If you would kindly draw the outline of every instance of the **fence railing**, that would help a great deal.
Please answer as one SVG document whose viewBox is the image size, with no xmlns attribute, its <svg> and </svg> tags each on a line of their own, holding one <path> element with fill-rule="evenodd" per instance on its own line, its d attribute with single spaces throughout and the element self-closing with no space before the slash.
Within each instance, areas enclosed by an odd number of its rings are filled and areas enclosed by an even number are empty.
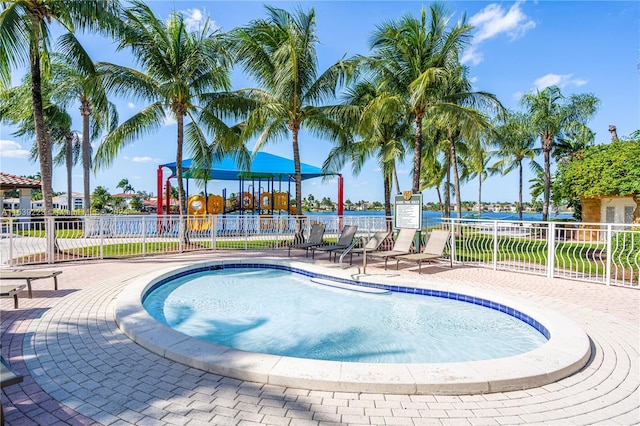
<svg viewBox="0 0 640 426">
<path fill-rule="evenodd" d="M 312 223 L 321 222 L 325 224 L 325 241 L 335 241 L 344 225 L 356 225 L 363 242 L 376 231 L 386 230 L 392 220 L 383 216 L 328 216 L 324 215 L 264 217 L 251 215 L 205 216 L 157 216 L 101 215 L 46 218 L 11 217 L 3 219 L 0 242 L 2 265 L 13 266 L 90 259 L 114 258 L 200 250 L 282 250 L 301 236 L 307 237 Z M 560 222 L 527 222 L 472 219 L 444 219 L 432 227 L 452 230 L 448 253 L 454 263 L 546 276 L 633 287 L 640 287 L 640 227 L 636 225 Z M 44 231 L 54 229 L 56 234 Z"/>
</svg>

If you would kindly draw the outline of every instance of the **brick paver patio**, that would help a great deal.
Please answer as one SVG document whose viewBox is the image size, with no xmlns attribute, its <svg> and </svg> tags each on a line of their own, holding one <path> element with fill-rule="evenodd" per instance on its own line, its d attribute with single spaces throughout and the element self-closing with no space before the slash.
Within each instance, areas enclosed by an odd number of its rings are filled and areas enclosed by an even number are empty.
<svg viewBox="0 0 640 426">
<path fill-rule="evenodd" d="M 491 289 L 554 309 L 573 320 L 584 329 L 593 341 L 593 357 L 582 371 L 550 385 L 521 391 L 465 396 L 409 395 L 325 392 L 280 387 L 226 378 L 168 361 L 138 346 L 121 332 L 114 321 L 113 300 L 130 279 L 151 271 L 187 261 L 209 260 L 213 257 L 260 256 L 254 252 L 218 252 L 157 258 L 101 261 L 38 266 L 37 269 L 61 269 L 60 290 L 53 292 L 53 285 L 45 280 L 34 282 L 34 299 L 28 299 L 25 292 L 20 299 L 20 309 L 14 310 L 12 298 L 0 300 L 2 354 L 25 378 L 21 384 L 5 388 L 2 397 L 7 423 L 13 425 L 99 424 L 104 425 L 191 425 L 204 424 L 227 425 L 429 425 L 586 424 L 627 425 L 640 424 L 640 294 L 638 290 L 465 267 L 446 268 L 426 267 L 420 276 L 411 265 L 402 265 L 399 273 L 419 280 L 429 280 L 432 275 L 451 283 L 452 288 L 461 285 Z M 381 263 L 369 263 L 368 273 L 382 273 Z"/>
</svg>

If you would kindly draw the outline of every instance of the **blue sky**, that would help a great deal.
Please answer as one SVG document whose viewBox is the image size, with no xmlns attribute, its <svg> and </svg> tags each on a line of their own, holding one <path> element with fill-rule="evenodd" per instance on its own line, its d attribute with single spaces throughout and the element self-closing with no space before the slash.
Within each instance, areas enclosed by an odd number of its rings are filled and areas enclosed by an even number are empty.
<svg viewBox="0 0 640 426">
<path fill-rule="evenodd" d="M 640 3 L 633 1 L 552 1 L 520 2 L 448 1 L 447 5 L 455 22 L 464 12 L 475 27 L 473 40 L 462 59 L 469 67 L 474 89 L 494 93 L 507 108 L 520 110 L 519 101 L 522 94 L 554 84 L 560 87 L 563 94 L 592 93 L 601 100 L 600 110 L 589 124 L 596 135 L 597 144 L 610 142 L 609 124 L 616 124 L 619 136 L 625 136 L 640 128 L 640 46 L 639 39 Z M 384 21 L 397 19 L 407 12 L 419 17 L 421 7 L 428 7 L 429 3 L 413 1 L 289 1 L 267 3 L 290 10 L 298 6 L 304 9 L 315 7 L 317 22 L 319 66 L 321 71 L 345 55 L 368 54 L 369 39 L 376 25 Z M 117 182 L 126 177 L 135 189 L 155 193 L 157 165 L 175 161 L 176 125 L 168 118 L 159 132 L 141 139 L 123 150 L 112 166 L 92 176 L 92 189 L 101 184 L 115 194 Z M 158 16 L 165 17 L 173 11 L 182 11 L 193 25 L 208 15 L 223 32 L 246 24 L 251 20 L 265 17 L 264 3 L 249 1 L 176 1 L 148 1 Z M 3 172 L 20 175 L 36 174 L 40 167 L 26 158 L 32 141 L 14 138 L 11 127 L 0 126 L 0 168 Z M 371 161 L 358 176 L 352 176 L 349 165 L 341 171 L 345 179 L 345 199 L 382 201 L 382 182 L 378 165 Z M 134 66 L 133 58 L 126 52 L 117 52 L 110 41 L 94 36 L 81 36 L 94 61 L 108 61 Z M 517 175 L 513 173 L 504 177 L 490 177 L 483 186 L 483 201 L 515 201 L 517 197 Z M 332 146 L 331 141 L 316 139 L 303 132 L 300 137 L 302 162 L 321 166 Z M 337 183 L 314 178 L 303 183 L 303 197 L 312 192 L 316 198 L 327 197 L 337 200 Z M 144 106 L 135 100 L 114 98 L 122 121 Z M 264 147 L 264 151 L 292 159 L 291 142 L 287 139 Z M 410 163 L 399 165 L 401 190 L 411 187 Z M 54 169 L 54 191 L 66 191 L 64 167 Z M 224 187 L 230 192 L 237 192 L 236 182 L 209 183 L 209 193 L 219 193 Z M 477 200 L 477 181 L 463 185 L 462 200 Z M 234 88 L 251 87 L 252 83 L 239 70 L 233 73 Z M 82 172 L 79 166 L 74 169 L 74 191 L 82 193 Z M 81 129 L 80 117 L 75 106 L 70 111 L 74 117 L 74 128 Z M 424 201 L 437 201 L 434 189 L 424 191 Z M 16 70 L 13 76 L 16 83 L 21 79 L 22 70 Z M 200 191 L 192 183 L 191 192 Z M 531 199 L 525 190 L 525 200 Z"/>
</svg>

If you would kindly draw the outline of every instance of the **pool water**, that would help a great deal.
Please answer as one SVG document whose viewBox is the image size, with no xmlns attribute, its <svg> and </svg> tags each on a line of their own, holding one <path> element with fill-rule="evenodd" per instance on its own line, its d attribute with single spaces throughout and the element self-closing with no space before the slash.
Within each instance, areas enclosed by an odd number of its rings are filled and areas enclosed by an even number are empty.
<svg viewBox="0 0 640 426">
<path fill-rule="evenodd" d="M 311 282 L 309 277 L 286 270 L 258 268 L 234 268 L 194 273 L 171 280 L 145 295 L 143 306 L 155 319 L 182 333 L 214 343 L 241 350 L 310 359 L 353 362 L 398 363 L 428 363 L 457 362 L 507 357 L 531 351 L 548 341 L 540 332 L 524 322 L 502 312 L 473 304 L 444 298 L 399 293 L 371 294 L 325 286 Z"/>
</svg>

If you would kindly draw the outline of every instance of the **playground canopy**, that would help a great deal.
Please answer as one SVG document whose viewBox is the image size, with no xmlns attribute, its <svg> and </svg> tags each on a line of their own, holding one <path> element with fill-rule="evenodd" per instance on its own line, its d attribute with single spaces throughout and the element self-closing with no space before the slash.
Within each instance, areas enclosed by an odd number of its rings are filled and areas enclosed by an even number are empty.
<svg viewBox="0 0 640 426">
<path fill-rule="evenodd" d="M 219 160 L 214 160 L 209 171 L 209 177 L 213 180 L 233 180 L 237 181 L 255 179 L 271 179 L 280 181 L 285 180 L 290 181 L 294 180 L 295 170 L 293 160 L 263 152 L 258 152 L 253 155 L 250 151 L 251 158 L 249 170 L 240 170 L 233 156 L 228 155 Z M 323 172 L 321 168 L 304 163 L 300 163 L 302 180 L 333 175 L 338 176 L 338 214 L 342 215 L 343 179 L 340 173 L 333 171 Z M 162 213 L 162 167 L 170 168 L 172 174 L 167 179 L 167 189 L 169 178 L 176 178 L 176 161 L 158 166 L 158 212 Z M 193 159 L 186 159 L 182 161 L 183 178 L 194 178 Z"/>
<path fill-rule="evenodd" d="M 211 166 L 209 174 L 211 179 L 222 180 L 257 179 L 271 179 L 280 180 L 293 178 L 295 172 L 293 160 L 267 153 L 259 152 L 252 156 L 250 166 L 250 170 L 239 170 L 235 161 L 232 156 L 225 156 L 221 161 L 214 161 Z M 325 176 L 338 175 L 337 171 L 323 172 L 321 168 L 307 164 L 301 162 L 300 167 L 303 180 Z M 192 159 L 187 159 L 182 161 L 183 178 L 193 178 L 192 171 Z M 172 177 L 176 176 L 176 161 L 159 166 L 169 168 L 172 172 Z"/>
</svg>

